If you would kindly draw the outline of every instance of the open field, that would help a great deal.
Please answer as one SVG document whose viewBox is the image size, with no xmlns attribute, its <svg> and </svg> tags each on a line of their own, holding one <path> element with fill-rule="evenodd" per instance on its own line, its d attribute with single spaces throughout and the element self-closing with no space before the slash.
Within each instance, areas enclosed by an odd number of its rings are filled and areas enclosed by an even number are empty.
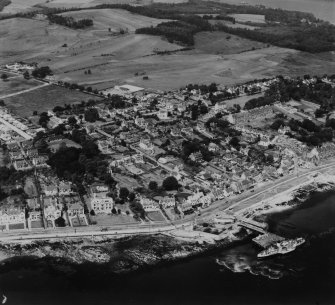
<svg viewBox="0 0 335 305">
<path fill-rule="evenodd" d="M 42 84 L 40 82 L 33 79 L 27 80 L 22 77 L 18 77 L 20 78 L 13 78 L 6 81 L 0 81 L 0 97 L 5 95 L 19 92 L 25 90 L 33 88 Z"/>
<path fill-rule="evenodd" d="M 71 90 L 61 87 L 53 85 L 48 86 L 34 90 L 27 93 L 18 95 L 4 99 L 6 105 L 12 110 L 19 115 L 26 117 L 31 115 L 34 110 L 38 111 L 40 113 L 52 109 L 58 105 L 63 106 L 64 104 L 77 103 L 83 100 L 95 99 L 99 99 L 99 98 L 85 94 L 79 91 Z"/>
<path fill-rule="evenodd" d="M 267 47 L 267 44 L 262 43 L 253 41 L 248 39 L 241 38 L 237 36 L 228 34 L 223 32 L 201 32 L 195 35 L 195 49 L 209 54 L 235 54 L 247 51 L 254 49 L 258 49 Z"/>
<path fill-rule="evenodd" d="M 59 51 L 63 50 L 62 46 L 65 42 L 69 45 L 74 44 L 85 37 L 81 37 L 79 33 L 73 30 L 56 25 L 49 25 L 48 21 L 43 21 L 19 18 L 0 21 L 0 52 L 1 56 L 0 60 L 0 64 L 4 64 L 10 62 L 24 60 L 34 61 L 36 59 L 43 58 L 46 62 L 51 57 L 55 57 Z"/>
<path fill-rule="evenodd" d="M 246 102 L 252 99 L 258 98 L 264 96 L 264 93 L 258 93 L 260 94 L 250 95 L 246 95 L 235 98 L 230 100 L 226 100 L 224 103 L 229 107 L 231 107 L 235 105 L 236 104 L 240 105 L 243 108 Z"/>
<path fill-rule="evenodd" d="M 127 27 L 131 31 L 140 26 L 157 23 L 157 19 L 134 15 L 122 10 L 90 10 L 70 13 L 78 18 L 91 17 L 96 18 L 95 26 L 91 29 L 75 30 L 56 25 L 50 25 L 47 21 L 25 19 L 21 18 L 0 21 L 0 64 L 22 60 L 30 62 L 37 62 L 40 66 L 47 65 L 54 71 L 56 79 L 91 86 L 100 90 L 112 87 L 117 84 L 127 83 L 147 88 L 155 88 L 165 90 L 179 88 L 190 83 L 209 83 L 214 82 L 227 85 L 280 74 L 287 75 L 320 74 L 331 73 L 335 70 L 335 55 L 330 53 L 315 55 L 278 47 L 268 47 L 263 44 L 223 33 L 200 33 L 196 35 L 195 50 L 178 52 L 164 55 L 155 55 L 155 51 L 174 51 L 181 50 L 181 46 L 171 43 L 156 36 L 129 34 L 112 36 L 108 31 L 108 27 L 118 28 Z M 142 76 L 134 76 L 139 72 L 144 72 L 149 76 L 149 80 L 143 80 Z M 56 97 L 56 104 L 62 104 L 72 102 L 65 97 L 63 102 Z M 39 109 L 40 103 L 36 102 L 28 110 Z M 10 103 L 14 105 L 13 100 L 22 101 L 22 96 L 15 99 L 10 99 Z M 89 69 L 93 72 L 89 75 L 83 72 Z M 26 96 L 33 96 L 33 91 Z M 21 104 L 17 109 L 23 109 Z M 62 47 L 65 43 L 68 47 Z"/>
<path fill-rule="evenodd" d="M 99 30 L 104 31 L 108 34 L 108 28 L 111 28 L 112 31 L 118 31 L 121 29 L 127 30 L 130 32 L 135 32 L 136 29 L 144 27 L 156 26 L 158 24 L 167 21 L 163 19 L 159 19 L 151 18 L 131 13 L 125 10 L 117 9 L 92 9 L 82 11 L 68 12 L 61 14 L 63 16 L 72 17 L 77 20 L 80 19 L 92 19 L 94 24 L 92 28 L 88 28 L 89 31 L 94 30 Z"/>
<path fill-rule="evenodd" d="M 89 83 L 94 87 L 101 89 L 107 88 L 119 83 L 128 83 L 147 88 L 155 88 L 164 90 L 168 89 L 179 88 L 190 83 L 208 83 L 215 82 L 221 84 L 229 85 L 259 78 L 269 77 L 280 74 L 287 75 L 302 75 L 308 73 L 318 74 L 333 73 L 335 66 L 335 61 L 331 59 L 322 59 L 312 55 L 292 50 L 275 47 L 268 48 L 236 54 L 222 56 L 206 54 L 200 54 L 194 51 L 177 53 L 173 55 L 161 55 L 138 58 L 133 60 L 113 61 L 99 68 L 99 74 L 95 73 L 94 79 Z M 149 80 L 144 80 L 140 77 L 133 76 L 136 71 L 145 71 L 149 77 Z M 75 80 L 82 77 L 82 73 L 74 72 L 65 74 L 69 78 Z M 300 64 L 304 61 L 304 65 Z"/>
<path fill-rule="evenodd" d="M 3 14 L 12 14 L 20 12 L 32 10 L 34 5 L 47 2 L 47 0 L 11 0 L 11 3 L 5 7 L 2 11 L 0 15 Z"/>
<path fill-rule="evenodd" d="M 236 22 L 248 22 L 261 24 L 259 23 L 265 23 L 265 17 L 264 15 L 248 14 L 231 14 L 230 16 L 234 18 L 235 18 Z"/>
<path fill-rule="evenodd" d="M 229 21 L 222 20 L 218 20 L 212 19 L 214 20 L 209 20 L 210 23 L 214 25 L 218 24 L 222 24 L 229 27 L 234 28 L 240 28 L 254 30 L 254 29 L 258 29 L 259 27 L 251 25 L 246 24 L 234 23 L 233 23 Z"/>
<path fill-rule="evenodd" d="M 140 4 L 149 4 L 153 1 L 149 0 L 106 0 L 73 0 L 69 1 L 63 0 L 11 0 L 10 4 L 4 8 L 0 15 L 13 14 L 21 12 L 25 12 L 38 9 L 37 5 L 38 6 L 54 8 L 62 8 L 85 7 L 93 7 L 93 6 L 106 3 L 111 4 L 129 4 L 133 3 Z"/>
</svg>

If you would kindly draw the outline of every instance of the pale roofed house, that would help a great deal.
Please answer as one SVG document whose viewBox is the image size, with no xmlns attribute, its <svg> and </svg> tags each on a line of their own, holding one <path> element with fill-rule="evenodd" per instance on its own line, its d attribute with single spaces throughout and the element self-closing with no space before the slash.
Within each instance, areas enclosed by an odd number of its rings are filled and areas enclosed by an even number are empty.
<svg viewBox="0 0 335 305">
<path fill-rule="evenodd" d="M 164 197 L 160 197 L 159 200 L 159 205 L 160 205 L 164 208 L 170 208 L 175 206 L 176 202 L 175 198 L 174 197 L 170 197 L 166 196 Z"/>
<path fill-rule="evenodd" d="M 59 184 L 58 188 L 59 192 L 59 195 L 70 195 L 72 192 L 71 184 L 70 183 L 61 181 Z"/>
<path fill-rule="evenodd" d="M 30 212 L 29 213 L 28 222 L 28 226 L 29 228 L 33 228 L 34 227 L 33 222 L 35 223 L 38 222 L 39 224 L 39 226 L 40 228 L 43 220 L 42 212 L 40 211 L 32 211 Z"/>
<path fill-rule="evenodd" d="M 88 225 L 88 223 L 85 214 L 84 208 L 82 204 L 81 204 L 79 200 L 75 200 L 70 203 L 66 204 L 68 205 L 67 212 L 68 218 L 70 225 L 74 227 L 79 226 L 84 226 Z"/>
<path fill-rule="evenodd" d="M 25 210 L 24 206 L 21 204 L 14 204 L 10 203 L 12 204 L 5 204 L 0 207 L 0 226 L 4 229 L 8 230 L 9 229 L 26 229 Z"/>
<path fill-rule="evenodd" d="M 139 145 L 139 147 L 145 150 L 153 151 L 154 147 L 151 141 L 149 140 L 151 139 L 141 139 Z"/>
<path fill-rule="evenodd" d="M 106 213 L 104 214 L 109 214 L 111 213 L 114 206 L 114 200 L 106 195 L 109 193 L 109 188 L 107 185 L 101 184 L 95 184 L 90 187 L 90 191 L 89 193 L 90 197 L 88 198 L 88 202 L 90 210 L 92 210 L 97 214 Z"/>
<path fill-rule="evenodd" d="M 109 191 L 109 187 L 107 185 L 101 184 L 96 183 L 96 184 L 91 185 L 89 191 L 91 197 L 96 198 L 101 198 L 106 197 L 106 196 Z"/>
<path fill-rule="evenodd" d="M 166 109 L 162 108 L 164 109 L 160 109 L 157 114 L 157 115 L 160 120 L 164 120 L 169 119 L 168 114 L 168 110 L 165 108 Z"/>
<path fill-rule="evenodd" d="M 13 165 L 16 170 L 21 171 L 28 170 L 32 169 L 32 166 L 25 160 L 16 160 L 18 161 L 14 161 Z"/>
<path fill-rule="evenodd" d="M 84 213 L 84 208 L 80 203 L 76 202 L 69 204 L 69 206 L 67 212 L 68 216 L 70 217 L 74 217 L 82 215 L 86 215 Z"/>
<path fill-rule="evenodd" d="M 47 204 L 46 206 L 45 204 L 44 213 L 45 217 L 48 224 L 48 227 L 50 223 L 52 227 L 55 227 L 55 220 L 62 216 L 62 212 L 61 208 L 59 205 L 55 204 Z"/>
<path fill-rule="evenodd" d="M 140 200 L 140 202 L 143 208 L 146 212 L 157 211 L 159 210 L 159 207 L 157 202 L 151 199 L 145 197 L 141 197 Z"/>
<path fill-rule="evenodd" d="M 89 198 L 89 202 L 90 210 L 92 210 L 96 213 L 94 214 L 111 214 L 114 206 L 114 201 L 112 198 L 108 197 L 104 198 Z"/>
<path fill-rule="evenodd" d="M 209 193 L 200 198 L 200 202 L 201 202 L 203 207 L 206 206 L 210 205 L 214 199 L 214 196 L 212 192 L 209 192 Z"/>
<path fill-rule="evenodd" d="M 148 125 L 148 123 L 144 118 L 136 117 L 135 120 L 135 124 L 141 128 L 145 129 Z"/>
<path fill-rule="evenodd" d="M 38 197 L 33 197 L 35 198 L 30 198 L 26 199 L 27 205 L 30 209 L 35 210 L 39 208 L 40 208 L 39 202 L 37 198 Z"/>
<path fill-rule="evenodd" d="M 35 167 L 48 167 L 47 163 L 45 162 L 49 159 L 48 158 L 47 156 L 37 156 L 32 159 L 32 162 Z"/>
<path fill-rule="evenodd" d="M 46 196 L 54 196 L 58 195 L 58 190 L 57 186 L 53 185 L 42 185 L 42 190 Z"/>
</svg>

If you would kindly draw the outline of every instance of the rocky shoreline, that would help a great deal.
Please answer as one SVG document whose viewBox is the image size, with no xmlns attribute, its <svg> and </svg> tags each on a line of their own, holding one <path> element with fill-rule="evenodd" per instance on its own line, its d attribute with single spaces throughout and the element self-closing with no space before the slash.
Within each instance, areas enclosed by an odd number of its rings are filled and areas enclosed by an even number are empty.
<svg viewBox="0 0 335 305">
<path fill-rule="evenodd" d="M 227 239 L 211 244 L 181 241 L 171 237 L 162 235 L 146 236 L 136 236 L 117 239 L 103 238 L 93 241 L 89 239 L 69 239 L 61 241 L 48 241 L 9 243 L 0 245 L 0 252 L 1 266 L 7 265 L 16 259 L 21 257 L 33 259 L 36 261 L 51 261 L 55 265 L 59 264 L 74 265 L 93 264 L 99 267 L 107 268 L 110 272 L 117 274 L 127 273 L 146 268 L 190 258 L 209 253 L 225 247 L 231 246 L 234 242 L 242 240 L 248 236 L 242 234 L 234 241 Z"/>
<path fill-rule="evenodd" d="M 103 237 L 98 237 L 93 241 L 87 238 L 68 238 L 64 240 L 13 242 L 0 244 L 0 266 L 4 266 L 17 258 L 23 257 L 30 258 L 37 260 L 51 260 L 56 264 L 80 265 L 88 263 L 108 267 L 107 269 L 113 273 L 118 274 L 132 272 L 144 268 L 177 261 L 210 253 L 233 245 L 251 236 L 248 232 L 242 230 L 233 238 L 226 238 L 213 244 L 187 241 L 160 234 L 153 235 L 113 238 Z M 322 179 L 315 180 L 311 183 L 299 186 L 295 189 L 281 195 L 277 198 L 273 197 L 272 202 L 264 202 L 252 211 L 247 211 L 244 213 L 258 221 L 266 221 L 267 215 L 279 209 L 281 210 L 293 208 L 307 200 L 312 193 L 329 191 L 335 188 L 335 176 L 322 177 Z"/>
<path fill-rule="evenodd" d="M 250 217 L 258 221 L 266 221 L 267 215 L 276 212 L 280 212 L 298 207 L 303 203 L 309 199 L 312 194 L 327 192 L 335 189 L 335 176 L 331 175 L 321 175 L 308 182 L 286 191 L 280 194 L 276 195 L 269 199 L 263 201 L 256 207 L 251 210 L 244 211 L 244 216 Z"/>
</svg>

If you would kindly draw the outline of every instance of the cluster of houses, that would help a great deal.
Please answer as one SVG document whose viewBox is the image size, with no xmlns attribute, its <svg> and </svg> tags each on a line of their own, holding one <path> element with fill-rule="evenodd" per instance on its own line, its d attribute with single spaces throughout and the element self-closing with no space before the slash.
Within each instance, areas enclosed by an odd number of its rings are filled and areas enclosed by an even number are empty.
<svg viewBox="0 0 335 305">
<path fill-rule="evenodd" d="M 47 163 L 48 157 L 47 155 L 39 154 L 38 150 L 33 146 L 32 140 L 27 140 L 20 142 L 12 142 L 7 144 L 8 155 L 12 165 L 17 171 L 21 171 L 30 170 L 34 168 L 46 168 L 48 167 Z"/>
<path fill-rule="evenodd" d="M 310 150 L 302 143 L 288 136 L 290 132 L 289 127 L 280 127 L 278 131 L 258 127 L 260 121 L 269 123 L 274 120 L 277 113 L 285 111 L 295 113 L 283 105 L 279 104 L 257 108 L 247 111 L 233 111 L 222 101 L 212 104 L 210 94 L 218 96 L 225 91 L 234 96 L 259 93 L 269 87 L 277 79 L 271 79 L 228 88 L 224 87 L 213 93 L 202 93 L 200 89 L 184 89 L 173 92 L 148 91 L 132 86 L 124 85 L 105 92 L 106 97 L 118 93 L 125 101 L 125 107 L 109 107 L 109 100 L 88 107 L 96 109 L 101 119 L 95 122 L 86 122 L 84 118 L 77 113 L 66 114 L 49 112 L 48 129 L 67 122 L 69 115 L 74 116 L 78 124 L 96 144 L 108 166 L 108 172 L 116 182 L 118 188 L 125 187 L 136 194 L 136 199 L 147 213 L 158 211 L 173 211 L 177 214 L 184 215 L 209 205 L 213 202 L 250 190 L 260 184 L 294 172 L 297 167 L 308 167 L 322 159 L 333 156 L 334 143 L 327 143 L 318 149 Z M 12 224 L 23 223 L 23 228 L 33 228 L 39 225 L 50 227 L 59 226 L 59 221 L 69 226 L 88 225 L 88 215 L 111 214 L 115 207 L 115 201 L 111 195 L 109 187 L 101 183 L 97 183 L 87 186 L 87 194 L 83 199 L 74 191 L 71 183 L 50 178 L 40 180 L 41 194 L 27 199 L 28 213 L 24 206 L 17 203 L 4 205 L 0 212 L 0 226 L 8 230 Z M 11 164 L 19 171 L 43 168 L 47 168 L 47 156 L 39 154 L 31 140 L 37 130 L 11 115 L 5 108 L 0 108 L 0 139 L 6 144 Z M 150 181 L 155 181 L 159 186 L 168 176 L 174 176 L 180 185 L 180 189 L 170 193 L 162 192 L 162 196 L 139 195 L 136 190 L 141 187 L 147 187 Z M 215 123 L 206 124 L 212 117 L 219 117 L 229 122 L 233 134 L 237 134 L 239 146 L 231 144 L 233 136 L 227 135 L 222 137 Z M 79 145 L 61 135 L 51 137 L 46 141 L 53 153 L 60 147 L 59 142 L 65 140 L 70 145 Z M 186 155 L 184 147 L 189 143 L 197 143 L 198 148 Z M 201 106 L 207 111 L 200 112 L 197 121 L 193 117 L 195 108 Z M 71 125 L 65 131 L 71 133 Z"/>
</svg>

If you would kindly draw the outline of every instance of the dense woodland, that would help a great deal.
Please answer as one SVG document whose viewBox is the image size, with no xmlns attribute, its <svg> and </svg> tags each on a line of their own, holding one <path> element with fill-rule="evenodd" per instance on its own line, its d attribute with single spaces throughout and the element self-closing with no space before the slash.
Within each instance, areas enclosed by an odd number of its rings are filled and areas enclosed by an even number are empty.
<svg viewBox="0 0 335 305">
<path fill-rule="evenodd" d="M 4 8 L 5 7 L 11 3 L 11 1 L 9 0 L 0 0 L 0 13 Z"/>
<path fill-rule="evenodd" d="M 150 27 L 137 29 L 135 33 L 142 34 L 146 34 L 162 36 L 166 37 L 169 42 L 178 42 L 189 46 L 194 45 L 194 35 L 199 32 L 204 31 L 209 31 L 213 30 L 212 25 L 206 20 L 198 16 L 181 17 L 180 20 L 176 21 L 166 22 L 160 24 L 155 27 Z"/>
<path fill-rule="evenodd" d="M 236 5 L 208 1 L 194 0 L 188 2 L 175 4 L 163 3 L 155 3 L 145 6 L 134 6 L 126 4 L 103 4 L 92 7 L 82 8 L 59 9 L 42 7 L 39 11 L 9 15 L 0 17 L 2 19 L 21 17 L 31 18 L 38 13 L 42 13 L 46 14 L 51 22 L 77 29 L 85 28 L 93 25 L 93 20 L 89 19 L 75 20 L 71 17 L 65 17 L 57 14 L 69 11 L 77 11 L 89 9 L 123 9 L 135 14 L 161 19 L 169 19 L 174 21 L 161 23 L 155 27 L 150 27 L 138 29 L 137 33 L 163 36 L 170 40 L 188 46 L 194 46 L 194 35 L 199 32 L 204 31 L 221 31 L 239 36 L 245 38 L 279 46 L 315 53 L 335 50 L 335 26 L 326 22 L 319 20 L 309 13 L 270 8 L 262 6 Z M 210 19 L 216 19 L 234 23 L 235 19 L 228 15 L 233 13 L 246 14 L 257 14 L 265 16 L 266 23 L 262 25 L 257 24 L 261 28 L 253 30 L 241 28 L 232 28 L 223 23 L 212 24 L 207 21 Z M 205 15 L 201 18 L 199 14 Z"/>
<path fill-rule="evenodd" d="M 48 14 L 47 16 L 49 21 L 52 23 L 56 23 L 57 24 L 75 29 L 82 29 L 88 27 L 93 26 L 93 20 L 89 19 L 84 19 L 76 20 L 72 17 L 65 17 L 60 15 L 54 14 Z"/>
<path fill-rule="evenodd" d="M 309 25 L 304 23 L 299 25 L 289 26 L 277 25 L 265 27 L 256 30 L 252 30 L 243 28 L 233 28 L 223 24 L 216 24 L 216 30 L 217 30 L 249 39 L 282 47 L 289 48 L 312 53 L 315 53 L 335 50 L 335 26 L 326 23 L 316 26 L 315 24 Z"/>
</svg>

